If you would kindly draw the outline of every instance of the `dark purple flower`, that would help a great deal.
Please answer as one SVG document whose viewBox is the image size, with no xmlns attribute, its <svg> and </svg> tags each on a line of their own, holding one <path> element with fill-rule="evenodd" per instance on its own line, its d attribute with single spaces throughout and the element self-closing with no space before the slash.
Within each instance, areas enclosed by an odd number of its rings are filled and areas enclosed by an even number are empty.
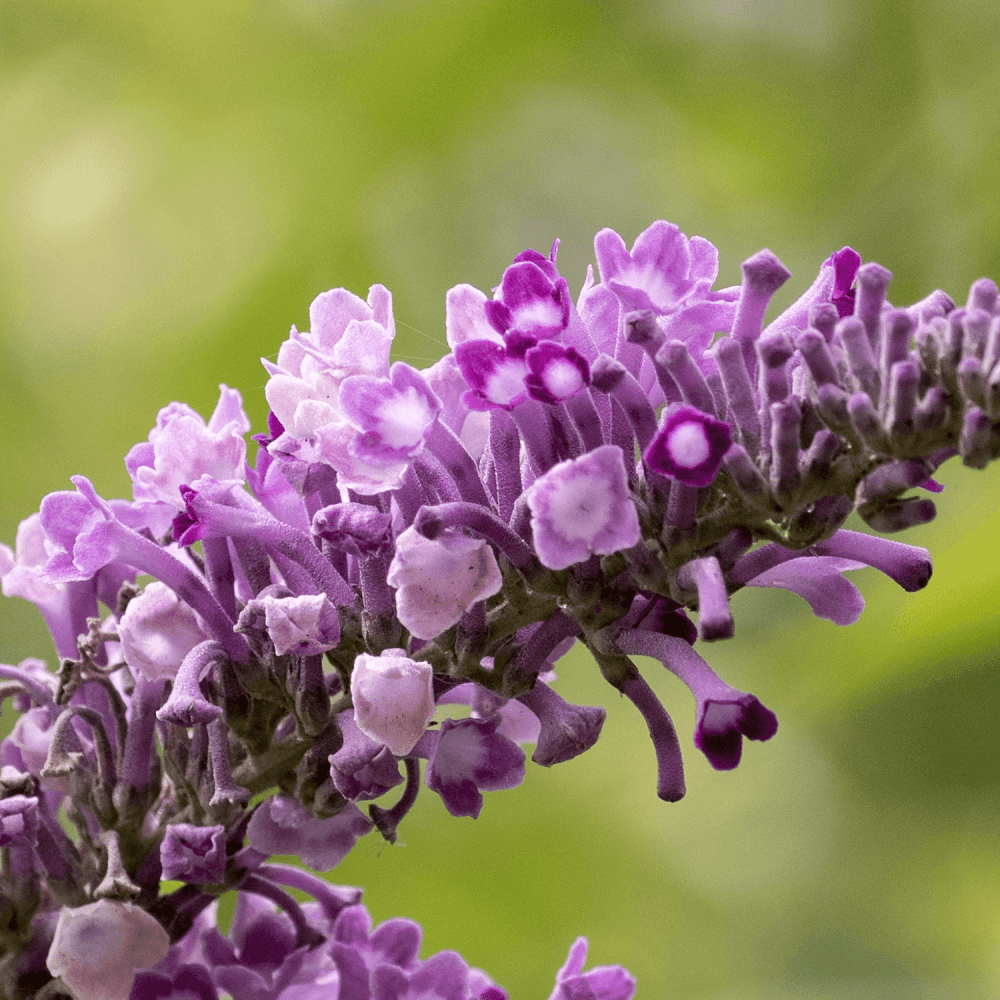
<svg viewBox="0 0 1000 1000">
<path fill-rule="evenodd" d="M 776 733 L 778 725 L 775 714 L 767 708 L 753 695 L 736 692 L 737 697 L 730 700 L 720 700 L 708 699 L 700 704 L 698 721 L 694 737 L 695 744 L 705 755 L 716 770 L 731 770 L 739 764 L 742 752 L 742 736 L 755 740 L 768 740 Z"/>
<path fill-rule="evenodd" d="M 566 280 L 558 275 L 554 263 L 530 250 L 523 253 L 505 270 L 496 299 L 486 301 L 484 306 L 487 318 L 496 331 L 507 337 L 513 330 L 537 339 L 557 339 L 569 323 L 572 302 Z"/>
<path fill-rule="evenodd" d="M 625 629 L 618 633 L 616 640 L 619 650 L 629 655 L 647 655 L 657 659 L 688 686 L 696 700 L 697 719 L 694 742 L 716 769 L 727 770 L 737 767 L 741 757 L 743 736 L 755 740 L 768 740 L 776 733 L 778 725 L 775 714 L 762 705 L 756 697 L 738 690 L 725 683 L 696 651 L 681 638 L 641 630 Z"/>
<path fill-rule="evenodd" d="M 528 397 L 525 379 L 529 371 L 523 351 L 512 350 L 503 344 L 487 339 L 470 339 L 457 345 L 454 352 L 456 362 L 470 389 L 462 398 L 465 405 L 474 410 L 502 409 L 511 411 Z"/>
<path fill-rule="evenodd" d="M 162 878 L 170 880 L 178 880 L 198 884 L 208 884 L 221 883 L 225 876 L 226 857 L 225 832 L 223 825 L 202 827 L 186 823 L 168 824 L 160 849 L 162 868 Z"/>
<path fill-rule="evenodd" d="M 552 341 L 543 341 L 526 351 L 525 358 L 529 371 L 525 383 L 532 398 L 553 405 L 566 400 L 590 384 L 589 363 L 575 349 Z"/>
<path fill-rule="evenodd" d="M 498 714 L 489 719 L 445 720 L 430 751 L 426 777 L 427 786 L 440 794 L 447 809 L 452 815 L 478 817 L 483 804 L 482 791 L 492 791 L 517 787 L 524 779 L 525 755 L 517 745 L 497 732 L 501 721 Z"/>
<path fill-rule="evenodd" d="M 218 993 L 210 973 L 203 965 L 183 964 L 169 974 L 158 971 L 141 970 L 136 975 L 129 1000 L 218 1000 Z"/>
<path fill-rule="evenodd" d="M 712 483 L 732 442 L 729 425 L 691 406 L 680 406 L 668 414 L 664 422 L 645 451 L 644 458 L 651 469 L 686 485 L 701 487 Z"/>
</svg>

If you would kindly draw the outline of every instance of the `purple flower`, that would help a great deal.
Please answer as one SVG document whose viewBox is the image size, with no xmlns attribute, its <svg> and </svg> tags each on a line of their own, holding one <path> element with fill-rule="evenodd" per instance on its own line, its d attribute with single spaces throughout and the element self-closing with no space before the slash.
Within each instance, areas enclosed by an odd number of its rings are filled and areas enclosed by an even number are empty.
<svg viewBox="0 0 1000 1000">
<path fill-rule="evenodd" d="M 436 954 L 424 962 L 412 973 L 393 965 L 383 964 L 376 967 L 372 976 L 372 1000 L 469 1000 L 469 968 L 458 952 L 444 951 Z"/>
<path fill-rule="evenodd" d="M 231 996 L 247 1000 L 322 1000 L 343 995 L 337 991 L 338 976 L 335 964 L 326 947 L 310 947 L 303 939 L 316 941 L 330 933 L 330 915 L 314 902 L 300 906 L 286 896 L 285 905 L 295 908 L 295 920 L 286 912 L 278 912 L 271 901 L 246 890 L 237 894 L 229 937 L 223 937 L 215 927 L 214 916 L 200 923 L 179 943 L 178 952 L 208 965 L 216 988 Z M 284 891 L 261 878 L 256 886 L 270 895 Z"/>
<path fill-rule="evenodd" d="M 262 361 L 270 376 L 265 391 L 270 408 L 285 431 L 267 446 L 272 454 L 290 456 L 306 462 L 323 461 L 338 470 L 342 485 L 369 494 L 399 487 L 411 457 L 421 450 L 441 405 L 419 373 L 402 362 L 389 367 L 389 349 L 395 333 L 390 294 L 383 286 L 371 286 L 367 303 L 341 288 L 318 297 L 310 308 L 311 332 L 299 333 L 295 328 L 279 352 L 277 364 Z"/>
<path fill-rule="evenodd" d="M 143 970 L 137 974 L 128 1000 L 218 1000 L 218 994 L 210 973 L 204 966 L 191 964 L 182 964 L 169 974 L 158 971 Z"/>
<path fill-rule="evenodd" d="M 558 570 L 586 560 L 592 554 L 605 555 L 633 546 L 641 539 L 638 516 L 629 492 L 623 452 L 617 445 L 603 445 L 578 458 L 559 462 L 533 483 L 525 495 L 532 514 L 532 533 L 535 549 L 541 562 L 549 568 Z"/>
<path fill-rule="evenodd" d="M 267 800 L 257 808 L 248 826 L 247 835 L 250 846 L 266 855 L 280 854 L 297 855 L 306 864 L 319 871 L 329 871 L 338 865 L 354 846 L 358 839 L 373 829 L 373 824 L 352 804 L 348 804 L 342 811 L 327 819 L 317 819 L 295 799 L 279 794 Z"/>
<path fill-rule="evenodd" d="M 396 606 L 399 620 L 417 638 L 432 639 L 456 623 L 470 606 L 499 592 L 502 585 L 502 576 L 491 547 L 485 540 L 472 538 L 457 531 L 444 531 L 434 540 L 424 537 L 411 525 L 396 538 L 396 549 L 387 577 L 389 585 L 397 589 Z"/>
<path fill-rule="evenodd" d="M 358 653 L 351 676 L 351 690 L 357 726 L 366 736 L 386 746 L 397 756 L 408 755 L 422 736 L 435 711 L 433 692 L 433 672 L 429 663 L 415 661 L 406 656 L 403 649 L 388 649 L 378 657 Z"/>
<path fill-rule="evenodd" d="M 36 843 L 39 825 L 37 797 L 17 794 L 0 799 L 0 849 L 12 846 L 21 846 L 32 847 Z"/>
<path fill-rule="evenodd" d="M 259 601 L 264 613 L 267 632 L 274 644 L 275 652 L 280 656 L 290 653 L 301 656 L 317 655 L 337 646 L 340 635 L 340 624 L 336 609 L 324 594 L 314 594 L 280 598 L 266 595 Z"/>
<path fill-rule="evenodd" d="M 338 398 L 342 419 L 328 422 L 315 429 L 316 456 L 338 470 L 340 485 L 368 495 L 399 487 L 410 460 L 423 449 L 441 407 L 440 402 L 417 371 L 402 361 L 392 364 L 388 378 L 360 375 L 349 376 L 340 384 Z"/>
<path fill-rule="evenodd" d="M 76 637 L 87 631 L 87 618 L 97 616 L 97 599 L 112 605 L 122 582 L 135 580 L 135 571 L 119 563 L 112 563 L 97 570 L 91 578 L 54 581 L 47 576 L 46 569 L 52 554 L 40 514 L 36 513 L 23 520 L 18 527 L 14 551 L 0 543 L 0 574 L 3 596 L 18 596 L 35 604 L 44 618 L 60 656 L 72 658 L 77 656 Z"/>
<path fill-rule="evenodd" d="M 517 701 L 504 698 L 475 683 L 464 683 L 451 689 L 437 699 L 437 705 L 460 704 L 469 706 L 471 718 L 485 719 L 499 714 L 501 721 L 497 732 L 518 744 L 537 743 L 541 730 L 540 720 L 532 711 Z M 483 657 L 482 666 L 492 669 L 492 657 Z"/>
<path fill-rule="evenodd" d="M 482 791 L 492 791 L 517 787 L 523 780 L 525 772 L 525 755 L 517 745 L 498 733 L 500 718 L 496 715 L 488 719 L 445 720 L 430 752 L 426 778 L 427 786 L 440 794 L 449 813 L 455 816 L 478 817 L 483 804 Z"/>
<path fill-rule="evenodd" d="M 718 274 L 718 251 L 709 241 L 697 236 L 689 240 L 675 225 L 659 220 L 637 236 L 630 253 L 621 237 L 611 229 L 605 228 L 595 236 L 594 246 L 602 282 L 611 288 L 628 310 L 650 309 L 661 315 L 671 312 L 694 291 L 700 281 L 707 290 Z"/>
<path fill-rule="evenodd" d="M 544 341 L 526 351 L 525 358 L 529 373 L 524 380 L 530 396 L 545 403 L 556 404 L 569 398 L 590 384 L 589 364 L 575 349 L 550 341 Z"/>
<path fill-rule="evenodd" d="M 198 884 L 221 883 L 225 877 L 226 855 L 224 826 L 218 825 L 203 827 L 185 823 L 167 824 L 165 835 L 160 847 L 163 878 L 180 880 Z"/>
<path fill-rule="evenodd" d="M 369 738 L 358 727 L 351 711 L 339 713 L 337 719 L 343 738 L 343 743 L 340 749 L 329 757 L 334 785 L 343 796 L 351 801 L 372 800 L 402 782 L 398 761 L 389 748 Z"/>
<path fill-rule="evenodd" d="M 590 381 L 585 358 L 573 347 L 562 348 L 552 343 L 531 361 L 526 355 L 538 345 L 563 339 L 564 333 L 580 345 L 590 341 L 574 309 L 566 280 L 559 275 L 554 263 L 558 240 L 548 258 L 531 249 L 519 254 L 505 272 L 492 301 L 470 286 L 457 286 L 448 295 L 448 337 L 457 364 L 470 389 L 462 398 L 464 405 L 473 410 L 514 409 L 531 395 L 551 403 L 569 397 Z M 487 322 L 483 323 L 477 313 L 480 303 Z"/>
<path fill-rule="evenodd" d="M 365 907 L 359 904 L 345 908 L 335 920 L 332 931 L 330 950 L 341 976 L 341 989 L 340 1000 L 370 1000 L 372 977 L 377 967 L 390 966 L 403 970 L 415 970 L 419 965 L 419 952 L 422 939 L 422 930 L 418 924 L 405 918 L 395 918 L 382 922 L 373 932 L 371 918 Z"/>
<path fill-rule="evenodd" d="M 357 557 L 379 555 L 391 546 L 391 516 L 363 503 L 338 503 L 318 510 L 312 520 L 312 532 L 330 542 L 334 547 Z"/>
<path fill-rule="evenodd" d="M 175 402 L 160 410 L 147 441 L 134 446 L 125 458 L 126 467 L 133 481 L 133 493 L 136 500 L 165 504 L 180 510 L 183 506 L 178 487 L 208 474 L 219 480 L 243 481 L 246 447 L 243 437 L 250 429 L 239 392 L 220 384 L 220 399 L 207 425 L 201 416 L 187 405 Z"/>
<path fill-rule="evenodd" d="M 548 1000 L 631 1000 L 635 993 L 636 980 L 621 966 L 602 966 L 583 972 L 589 946 L 586 938 L 579 936 L 570 948 L 566 962 L 557 974 L 555 988 Z"/>
<path fill-rule="evenodd" d="M 131 669 L 140 671 L 148 680 L 153 681 L 175 677 L 185 657 L 194 647 L 210 638 L 195 612 L 168 587 L 156 580 L 147 585 L 141 594 L 131 600 L 117 627 L 124 659 Z"/>
<path fill-rule="evenodd" d="M 501 409 L 512 410 L 528 397 L 526 378 L 529 372 L 524 353 L 536 344 L 532 338 L 511 338 L 511 343 L 506 345 L 487 339 L 468 340 L 457 345 L 454 354 L 456 362 L 470 390 L 461 397 L 464 405 L 475 410 Z"/>
<path fill-rule="evenodd" d="M 468 389 L 468 385 L 460 370 L 453 353 L 449 353 L 421 373 L 429 387 L 443 404 L 439 420 L 446 425 L 458 436 L 465 448 L 477 462 L 484 451 L 489 434 L 489 414 L 470 408 L 464 401 L 464 396 Z"/>
<path fill-rule="evenodd" d="M 495 299 L 487 301 L 484 306 L 487 318 L 495 330 L 506 336 L 513 331 L 538 339 L 557 339 L 569 323 L 572 303 L 566 280 L 558 274 L 554 262 L 555 246 L 551 258 L 546 258 L 534 250 L 523 251 L 505 271 Z"/>
<path fill-rule="evenodd" d="M 700 487 L 709 485 L 714 479 L 731 444 L 730 425 L 690 406 L 680 406 L 668 414 L 645 451 L 644 458 L 651 469 L 686 485 Z"/>
<path fill-rule="evenodd" d="M 77 908 L 63 907 L 60 912 L 53 941 L 47 957 L 47 966 L 52 975 L 61 977 L 78 1000 L 128 1000 L 137 969 L 152 967 L 166 956 L 170 943 L 167 933 L 154 917 L 135 904 L 102 899 Z"/>
</svg>

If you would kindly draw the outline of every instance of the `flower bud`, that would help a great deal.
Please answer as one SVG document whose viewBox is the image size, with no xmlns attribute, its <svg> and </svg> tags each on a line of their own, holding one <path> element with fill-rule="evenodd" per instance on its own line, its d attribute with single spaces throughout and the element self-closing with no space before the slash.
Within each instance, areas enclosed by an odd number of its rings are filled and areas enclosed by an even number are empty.
<svg viewBox="0 0 1000 1000">
<path fill-rule="evenodd" d="M 176 879 L 198 884 L 222 882 L 225 876 L 226 853 L 224 828 L 220 825 L 208 826 L 198 826 L 186 823 L 176 823 L 167 825 L 165 836 L 160 847 L 163 879 Z"/>
<path fill-rule="evenodd" d="M 430 664 L 409 659 L 401 649 L 385 650 L 379 657 L 361 653 L 356 658 L 351 680 L 351 692 L 355 708 L 355 720 L 359 729 L 372 739 L 387 746 L 396 756 L 403 756 L 410 753 L 423 734 L 435 711 L 432 684 L 433 673 Z"/>
<path fill-rule="evenodd" d="M 38 797 L 16 794 L 0 800 L 0 847 L 8 847 L 12 845 L 34 846 L 37 836 L 39 822 L 37 809 Z"/>
</svg>

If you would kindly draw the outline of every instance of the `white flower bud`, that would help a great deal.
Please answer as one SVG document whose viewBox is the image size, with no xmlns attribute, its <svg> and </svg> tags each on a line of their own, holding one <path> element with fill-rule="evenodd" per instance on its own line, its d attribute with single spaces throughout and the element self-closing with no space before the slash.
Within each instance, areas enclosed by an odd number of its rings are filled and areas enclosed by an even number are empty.
<svg viewBox="0 0 1000 1000">
<path fill-rule="evenodd" d="M 422 736 L 435 711 L 432 683 L 433 672 L 430 664 L 409 659 L 402 649 L 384 650 L 379 658 L 365 653 L 357 656 L 351 678 L 351 689 L 357 726 L 368 737 L 387 746 L 395 756 L 404 756 L 410 752 Z"/>
</svg>

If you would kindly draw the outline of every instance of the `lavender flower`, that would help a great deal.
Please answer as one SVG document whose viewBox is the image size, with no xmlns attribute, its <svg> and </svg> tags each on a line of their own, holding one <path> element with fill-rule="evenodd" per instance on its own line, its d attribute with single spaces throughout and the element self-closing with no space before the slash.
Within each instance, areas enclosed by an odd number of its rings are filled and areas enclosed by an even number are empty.
<svg viewBox="0 0 1000 1000">
<path fill-rule="evenodd" d="M 208 474 L 219 480 L 243 481 L 246 449 L 243 437 L 250 429 L 250 423 L 243 410 L 241 395 L 236 391 L 221 384 L 219 401 L 207 425 L 200 415 L 184 404 L 173 403 L 161 410 L 147 441 L 134 446 L 125 458 L 126 467 L 133 481 L 133 494 L 136 500 L 166 505 L 180 511 L 183 506 L 178 487 Z"/>
<path fill-rule="evenodd" d="M 0 848 L 14 845 L 33 847 L 36 843 L 39 823 L 38 814 L 38 800 L 35 796 L 13 795 L 0 800 Z"/>
<path fill-rule="evenodd" d="M 397 590 L 395 600 L 398 618 L 417 639 L 432 639 L 458 622 L 469 607 L 497 593 L 502 585 L 502 577 L 492 550 L 486 542 L 455 532 L 445 532 L 433 539 L 422 536 L 412 525 L 398 536 L 395 554 L 389 568 L 387 582 Z"/>
<path fill-rule="evenodd" d="M 132 903 L 102 899 L 84 906 L 61 909 L 47 961 L 49 971 L 63 980 L 79 1000 L 128 1000 L 137 969 L 153 966 L 167 954 L 169 943 L 168 935 L 157 921 L 140 907 Z"/>
<path fill-rule="evenodd" d="M 629 495 L 624 459 L 620 448 L 606 444 L 580 458 L 565 461 L 555 466 L 533 484 L 525 496 L 533 517 L 532 528 L 534 546 L 542 563 L 552 569 L 562 569 L 585 560 L 592 554 L 610 554 L 636 544 L 641 536 L 634 502 Z"/>
</svg>

